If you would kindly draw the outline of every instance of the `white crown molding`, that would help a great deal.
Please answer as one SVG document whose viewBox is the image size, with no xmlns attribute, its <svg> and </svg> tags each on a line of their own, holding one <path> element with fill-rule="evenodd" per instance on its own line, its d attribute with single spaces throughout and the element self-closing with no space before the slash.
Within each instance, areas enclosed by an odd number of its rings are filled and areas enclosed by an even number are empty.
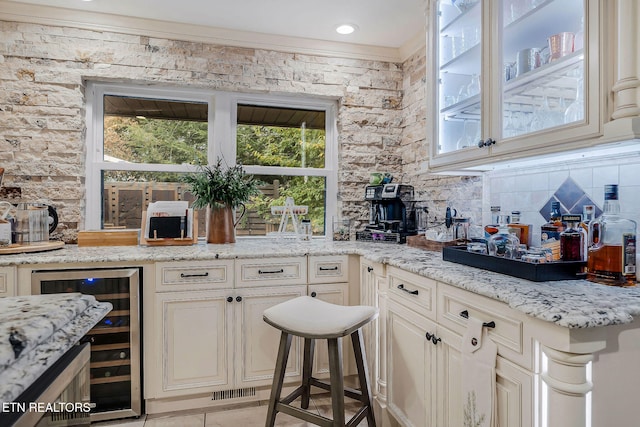
<svg viewBox="0 0 640 427">
<path fill-rule="evenodd" d="M 403 62 L 417 50 L 420 39 L 424 39 L 424 34 L 419 34 L 400 48 L 395 48 L 316 40 L 233 30 L 204 26 L 115 15 L 36 5 L 0 0 L 0 20 L 58 26 L 72 27 L 90 30 L 139 35 L 160 38 L 200 42 L 230 46 L 271 50 L 314 55 L 393 62 Z"/>
</svg>

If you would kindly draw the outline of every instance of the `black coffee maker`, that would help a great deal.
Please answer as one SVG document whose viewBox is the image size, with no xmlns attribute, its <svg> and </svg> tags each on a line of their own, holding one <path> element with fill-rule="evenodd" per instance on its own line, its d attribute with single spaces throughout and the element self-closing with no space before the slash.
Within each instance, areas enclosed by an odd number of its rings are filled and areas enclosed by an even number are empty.
<svg viewBox="0 0 640 427">
<path fill-rule="evenodd" d="M 365 190 L 365 200 L 370 201 L 369 214 L 369 221 L 364 230 L 356 234 L 356 238 L 360 240 L 401 243 L 405 243 L 407 236 L 417 234 L 416 229 L 415 213 L 414 188 L 410 185 L 389 183 L 380 185 L 368 185 Z"/>
</svg>

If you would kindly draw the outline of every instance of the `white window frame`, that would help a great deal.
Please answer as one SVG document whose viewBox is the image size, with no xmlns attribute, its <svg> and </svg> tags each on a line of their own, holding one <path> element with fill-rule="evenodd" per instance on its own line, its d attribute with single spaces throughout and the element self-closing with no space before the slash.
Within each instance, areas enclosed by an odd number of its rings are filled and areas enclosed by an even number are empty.
<svg viewBox="0 0 640 427">
<path fill-rule="evenodd" d="M 103 155 L 103 127 L 104 105 L 102 101 L 106 95 L 164 99 L 173 101 L 198 102 L 208 103 L 208 139 L 207 162 L 212 165 L 218 157 L 222 157 L 228 165 L 234 165 L 236 161 L 237 104 L 243 104 L 325 111 L 325 168 L 306 168 L 245 165 L 244 170 L 250 174 L 266 175 L 323 176 L 326 181 L 325 208 L 325 236 L 330 239 L 331 219 L 337 215 L 337 182 L 338 166 L 337 99 L 264 94 L 234 93 L 192 88 L 181 88 L 141 85 L 88 82 L 86 92 L 86 181 L 85 230 L 101 229 L 102 197 L 102 171 L 118 170 L 176 172 L 188 173 L 197 170 L 195 165 L 179 165 L 105 162 Z"/>
</svg>

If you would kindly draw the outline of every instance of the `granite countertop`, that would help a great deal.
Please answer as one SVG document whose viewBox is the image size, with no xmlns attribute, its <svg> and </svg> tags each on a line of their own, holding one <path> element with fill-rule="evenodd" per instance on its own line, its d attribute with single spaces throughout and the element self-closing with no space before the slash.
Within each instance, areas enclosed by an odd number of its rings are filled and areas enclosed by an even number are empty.
<svg viewBox="0 0 640 427">
<path fill-rule="evenodd" d="M 98 302 L 93 296 L 75 293 L 54 294 L 0 298 L 0 402 L 12 402 L 50 367 L 111 310 L 112 306 L 107 302 Z"/>
<path fill-rule="evenodd" d="M 533 282 L 442 260 L 442 252 L 434 252 L 403 245 L 357 242 L 333 242 L 315 239 L 310 242 L 280 241 L 274 239 L 244 238 L 234 244 L 212 245 L 201 243 L 191 246 L 155 247 L 136 246 L 122 247 L 78 247 L 71 244 L 57 251 L 29 254 L 0 256 L 0 265 L 111 262 L 140 262 L 277 257 L 287 256 L 357 254 L 370 260 L 401 268 L 505 303 L 513 308 L 536 318 L 569 328 L 586 328 L 631 323 L 634 316 L 640 316 L 640 288 L 624 288 L 610 287 L 581 280 L 570 280 L 547 282 Z"/>
</svg>

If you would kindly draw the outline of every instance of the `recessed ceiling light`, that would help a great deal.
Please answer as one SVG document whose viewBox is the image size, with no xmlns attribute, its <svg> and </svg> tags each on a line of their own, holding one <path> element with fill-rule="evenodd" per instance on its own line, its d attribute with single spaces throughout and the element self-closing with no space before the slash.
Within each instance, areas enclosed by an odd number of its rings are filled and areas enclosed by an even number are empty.
<svg viewBox="0 0 640 427">
<path fill-rule="evenodd" d="M 357 25 L 353 24 L 342 24 L 336 27 L 336 31 L 340 34 L 346 35 L 350 34 L 354 32 L 358 29 Z"/>
</svg>

